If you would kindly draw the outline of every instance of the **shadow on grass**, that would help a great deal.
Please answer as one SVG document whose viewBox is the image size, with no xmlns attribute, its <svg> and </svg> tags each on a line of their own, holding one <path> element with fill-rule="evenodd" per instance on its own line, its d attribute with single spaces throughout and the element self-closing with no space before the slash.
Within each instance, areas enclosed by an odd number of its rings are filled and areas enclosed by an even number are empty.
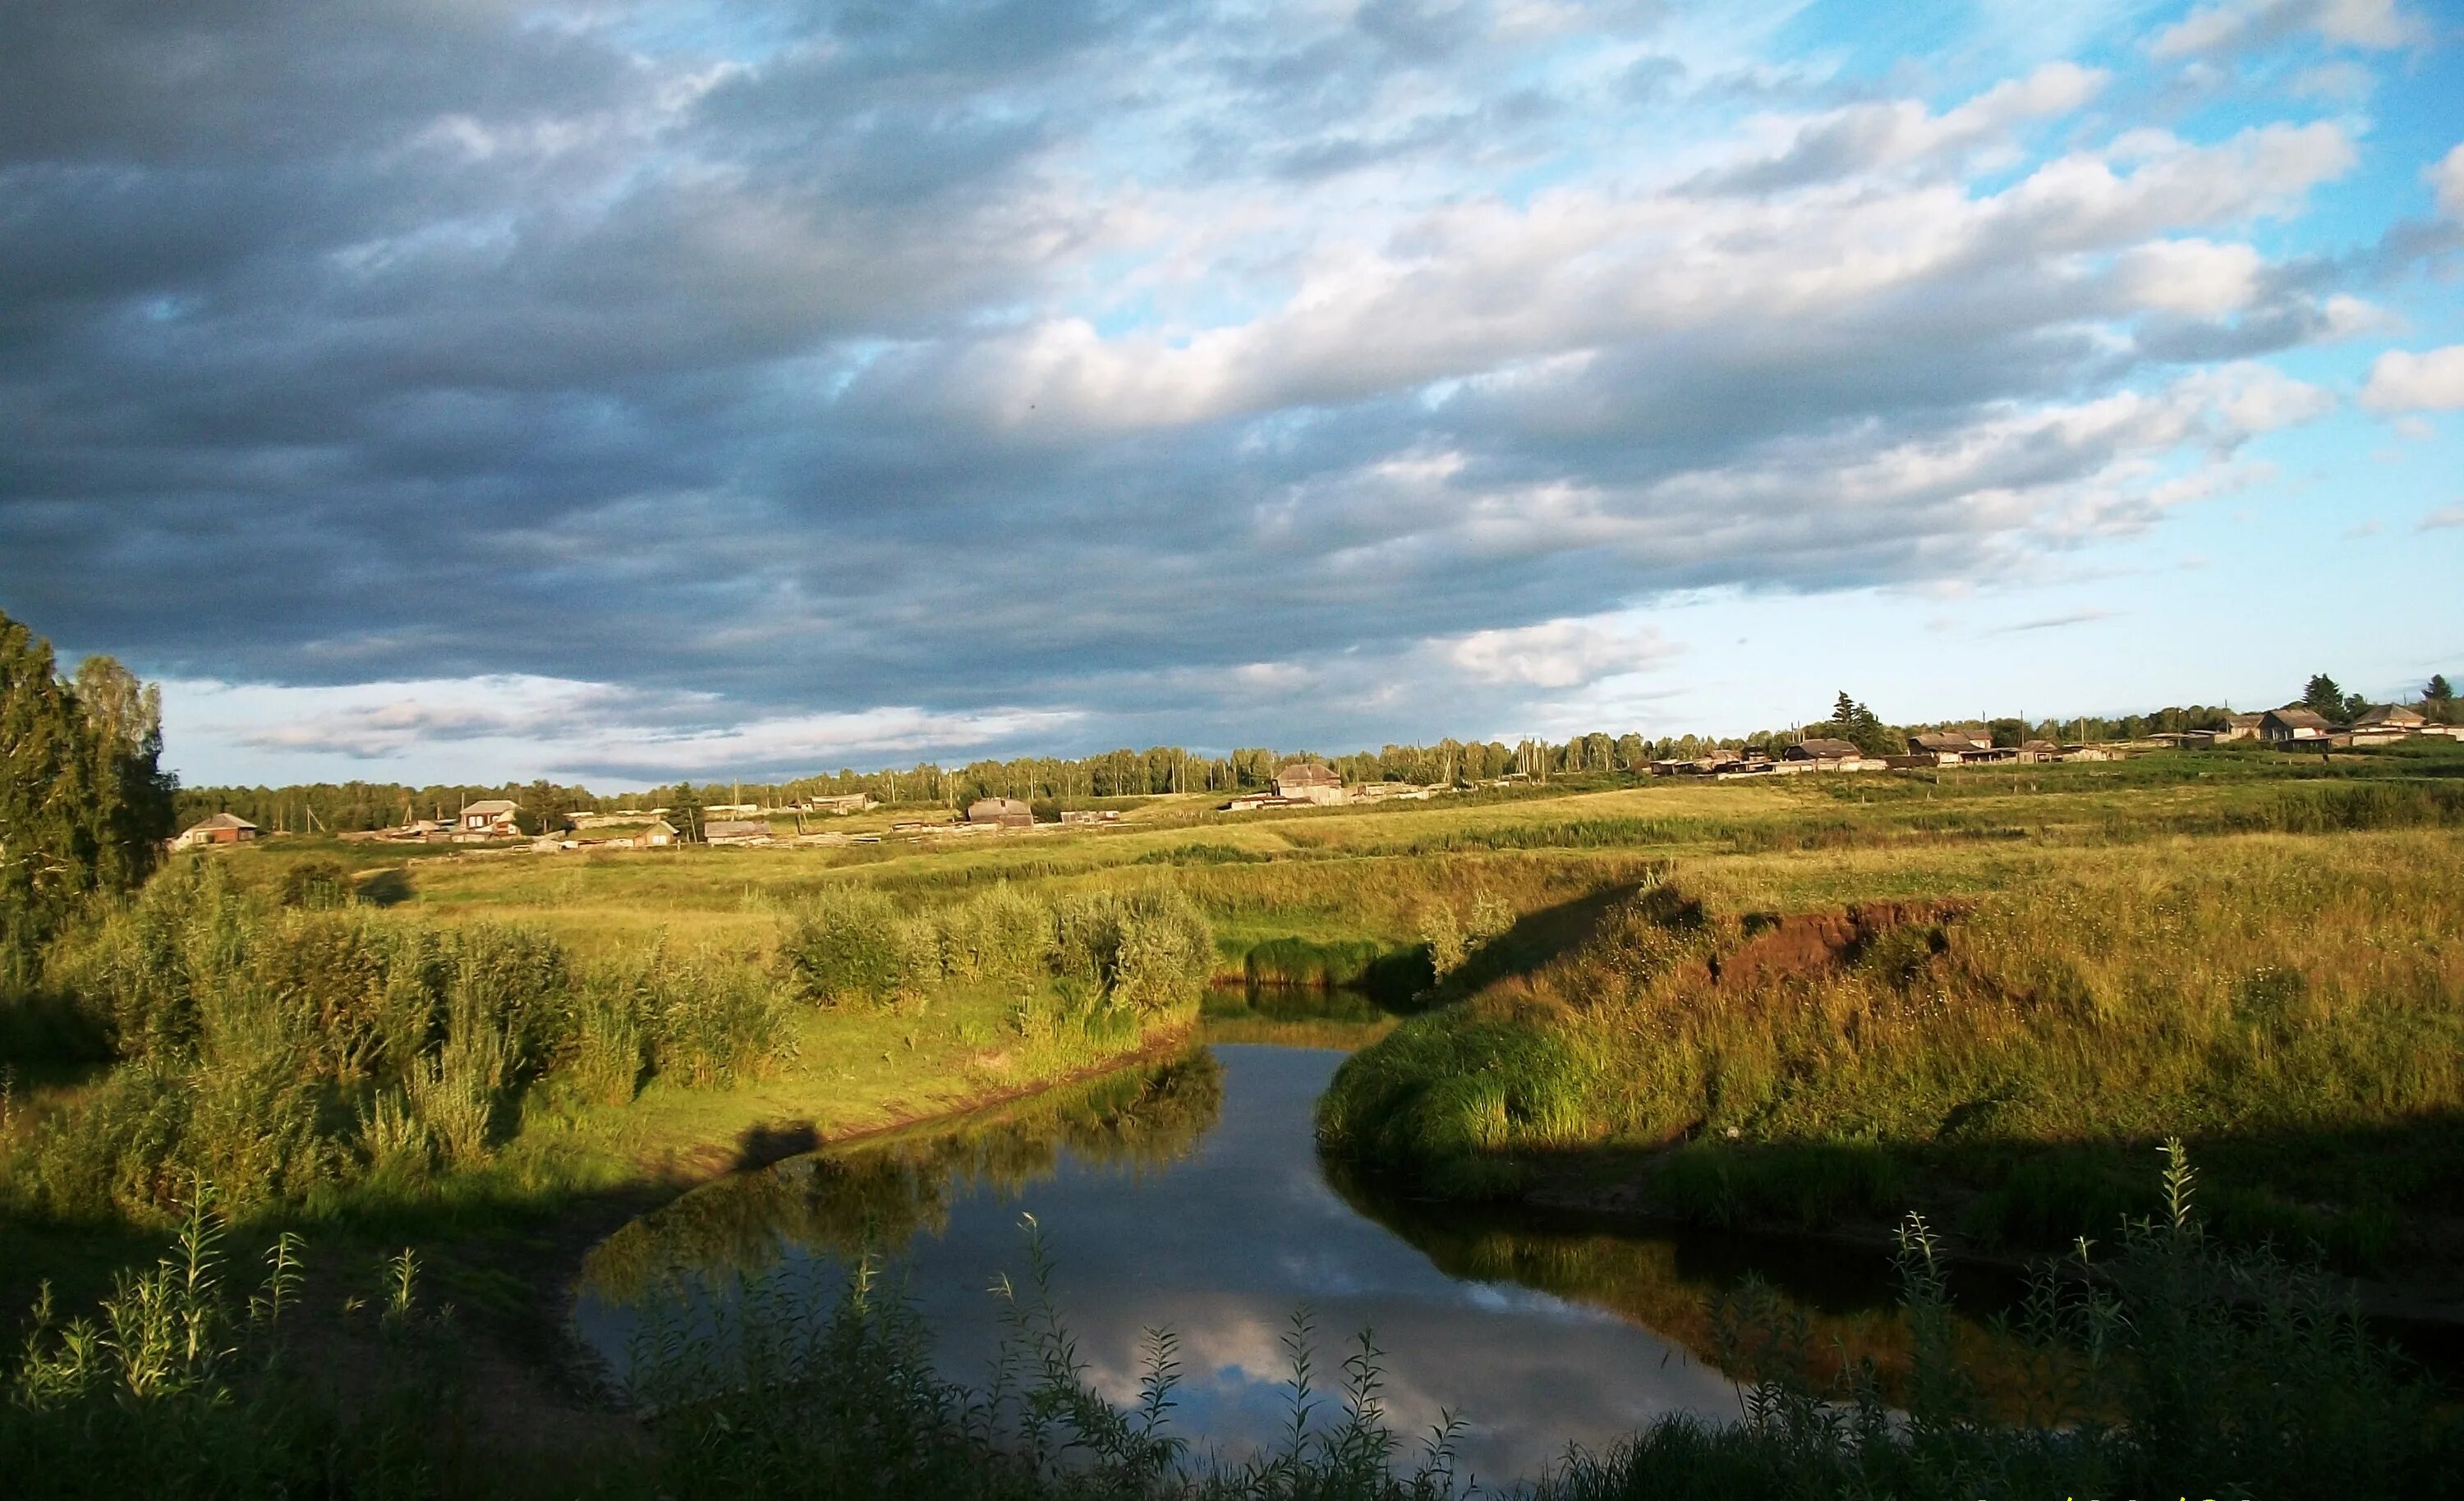
<svg viewBox="0 0 2464 1501">
<path fill-rule="evenodd" d="M 765 1167 L 786 1159 L 818 1150 L 824 1143 L 816 1123 L 808 1121 L 759 1123 L 745 1128 L 738 1136 L 733 1170 L 747 1171 Z"/>
<path fill-rule="evenodd" d="M 376 871 L 360 881 L 355 890 L 357 901 L 383 908 L 394 906 L 409 901 L 415 893 L 407 869 L 401 867 L 391 867 Z"/>
<path fill-rule="evenodd" d="M 1615 1145 L 1524 1154 L 1513 1161 L 1527 1193 L 1704 1229 L 1881 1235 L 1902 1212 L 1919 1207 L 1976 1250 L 1999 1255 L 2059 1251 L 2082 1235 L 2101 1238 L 2122 1219 L 2156 1217 L 2165 1207 L 2149 1167 L 2159 1143 L 2125 1140 L 2044 1143 L 1995 1138 L 1918 1142 L 1764 1142 L 1701 1136 L 1662 1149 Z M 2354 1274 L 2422 1276 L 2464 1286 L 2464 1224 L 2453 1190 L 2464 1178 L 2464 1113 L 2443 1112 L 2383 1124 L 2189 1135 L 2189 1144 L 2207 1170 L 2202 1209 L 2211 1232 L 2228 1245 L 2275 1250 Z"/>
<path fill-rule="evenodd" d="M 1498 981 L 1529 975 L 1589 939 L 1610 909 L 1636 889 L 1622 881 L 1521 916 L 1507 930 L 1472 950 L 1462 967 L 1431 993 L 1429 1000 L 1439 1004 L 1469 995 Z"/>
</svg>

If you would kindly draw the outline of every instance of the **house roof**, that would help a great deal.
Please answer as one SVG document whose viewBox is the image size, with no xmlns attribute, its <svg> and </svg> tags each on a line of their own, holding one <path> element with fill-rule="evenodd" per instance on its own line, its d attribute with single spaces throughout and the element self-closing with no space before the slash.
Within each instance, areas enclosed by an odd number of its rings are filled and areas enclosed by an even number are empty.
<svg viewBox="0 0 2464 1501">
<path fill-rule="evenodd" d="M 1032 816 L 1031 806 L 1023 800 L 1006 797 L 984 797 L 968 804 L 966 815 L 969 821 L 989 821 L 1004 817 Z"/>
<path fill-rule="evenodd" d="M 1278 784 L 1288 783 L 1305 786 L 1342 786 L 1341 777 L 1331 769 L 1321 764 L 1297 762 L 1287 765 L 1277 772 L 1275 778 Z"/>
<path fill-rule="evenodd" d="M 2357 728 L 2388 725 L 2417 726 L 2425 723 L 2424 715 L 2405 706 L 2389 704 L 2369 707 L 2355 723 Z"/>
<path fill-rule="evenodd" d="M 639 832 L 644 835 L 655 834 L 663 831 L 671 837 L 681 831 L 663 817 L 650 824 Z"/>
<path fill-rule="evenodd" d="M 258 826 L 232 814 L 223 812 L 209 816 L 194 824 L 187 832 L 192 832 L 231 829 L 256 830 Z"/>
<path fill-rule="evenodd" d="M 2264 716 L 2258 713 L 2237 713 L 2228 716 L 2228 725 L 2232 728 L 2255 728 L 2260 723 Z"/>
<path fill-rule="evenodd" d="M 2325 730 L 2332 728 L 2327 720 L 2313 710 L 2300 706 L 2290 706 L 2268 712 L 2264 718 L 2273 720 L 2288 728 L 2306 728 Z"/>
<path fill-rule="evenodd" d="M 774 833 L 767 820 L 750 819 L 708 819 L 701 825 L 704 839 L 737 838 L 769 837 Z"/>
<path fill-rule="evenodd" d="M 2031 753 L 2044 753 L 2057 750 L 2059 748 L 2051 742 L 2040 739 L 2032 739 L 2025 742 L 2020 749 Z"/>
<path fill-rule="evenodd" d="M 517 812 L 517 805 L 513 800 L 499 798 L 475 801 L 466 805 L 463 811 L 465 816 L 474 815 L 493 816 Z"/>
<path fill-rule="evenodd" d="M 1944 750 L 1958 751 L 1975 749 L 1973 741 L 1969 736 L 1955 732 L 1937 731 L 1923 733 L 1910 737 L 1913 744 L 1928 750 Z"/>
<path fill-rule="evenodd" d="M 1815 737 L 1805 739 L 1792 749 L 1805 758 L 1854 758 L 1861 753 L 1853 743 L 1835 738 Z"/>
</svg>

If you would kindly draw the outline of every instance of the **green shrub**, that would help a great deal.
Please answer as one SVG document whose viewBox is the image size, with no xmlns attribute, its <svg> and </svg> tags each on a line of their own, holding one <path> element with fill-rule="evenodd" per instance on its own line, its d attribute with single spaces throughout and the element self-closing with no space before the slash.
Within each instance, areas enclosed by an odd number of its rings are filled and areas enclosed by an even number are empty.
<svg viewBox="0 0 2464 1501">
<path fill-rule="evenodd" d="M 1317 1104 L 1319 1139 L 1343 1157 L 1470 1196 L 1510 1189 L 1520 1178 L 1504 1153 L 1578 1140 L 1589 1131 L 1580 1110 L 1588 1071 L 1567 1040 L 1552 1029 L 1507 1018 L 1474 1015 L 1460 1010 L 1422 1018 L 1348 1059 Z"/>
<path fill-rule="evenodd" d="M 779 959 L 799 990 L 810 999 L 827 1005 L 889 1003 L 909 978 L 911 945 L 903 943 L 902 919 L 893 902 L 870 886 L 844 882 L 823 887 L 797 906 L 781 926 L 778 946 Z"/>
<path fill-rule="evenodd" d="M 956 979 L 1026 985 L 1042 979 L 1048 969 L 1054 926 L 1047 906 L 1003 882 L 947 910 L 937 919 L 942 972 Z"/>
<path fill-rule="evenodd" d="M 1059 978 L 1088 987 L 1107 1004 L 1142 1016 L 1198 1003 L 1213 972 L 1215 949 L 1212 928 L 1200 910 L 1176 886 L 1155 883 L 1125 891 L 1108 888 L 1067 896 L 1054 906 L 1055 966 Z"/>
</svg>

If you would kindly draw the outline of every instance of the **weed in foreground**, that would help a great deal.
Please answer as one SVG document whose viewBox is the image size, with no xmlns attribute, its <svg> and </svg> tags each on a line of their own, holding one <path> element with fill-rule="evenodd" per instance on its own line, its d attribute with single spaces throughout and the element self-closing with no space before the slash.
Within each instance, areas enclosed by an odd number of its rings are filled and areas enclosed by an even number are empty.
<svg viewBox="0 0 2464 1501">
<path fill-rule="evenodd" d="M 1098 1393 L 1050 1291 L 1051 1262 L 1030 1219 L 1026 1280 L 995 1285 L 1005 1314 L 1001 1352 L 982 1388 L 951 1381 L 934 1367 L 930 1328 L 868 1256 L 826 1301 L 755 1282 L 721 1299 L 679 1281 L 670 1319 L 646 1323 L 629 1394 L 650 1433 L 648 1455 L 559 1451 L 545 1467 L 499 1464 L 473 1438 L 438 1353 L 443 1318 L 419 1307 L 415 1255 L 395 1256 L 379 1297 L 383 1374 L 374 1390 L 347 1399 L 301 1381 L 284 1360 L 284 1310 L 297 1299 L 297 1245 L 277 1242 L 261 1289 L 242 1306 L 230 1298 L 220 1222 L 198 1192 L 170 1256 L 121 1282 L 96 1317 L 59 1324 L 46 1301 L 0 1405 L 0 1465 L 28 1498 L 109 1494 L 453 1496 L 1133 1498 L 1142 1501 L 1435 1501 L 1477 1492 L 1455 1469 L 1452 1419 L 1428 1435 L 1408 1470 L 1380 1401 L 1383 1352 L 1363 1331 L 1330 1389 L 1321 1388 L 1314 1323 L 1303 1309 L 1286 1333 L 1287 1422 L 1280 1437 L 1247 1459 L 1197 1458 L 1169 1425 L 1182 1373 L 1171 1332 L 1148 1330 L 1137 1400 L 1124 1410 Z M 1804 1324 L 1750 1281 L 1713 1310 L 1722 1363 L 1740 1372 L 1737 1418 L 1666 1417 L 1604 1453 L 1577 1453 L 1517 1491 L 1534 1501 L 1619 1501 L 1623 1498 L 2167 1494 L 2378 1498 L 2434 1494 L 2464 1455 L 2464 1425 L 2368 1336 L 2350 1300 L 2320 1277 L 2212 1242 L 2194 1209 L 2197 1183 L 2179 1142 L 2167 1142 L 2163 1214 L 2123 1224 L 2111 1256 L 2085 1242 L 2039 1268 L 2006 1326 L 2033 1355 L 2029 1413 L 2018 1423 L 1993 1419 L 1952 1352 L 1948 1281 L 1933 1230 L 1917 1215 L 1903 1223 L 1898 1264 L 1916 1365 L 1903 1407 L 1886 1405 L 1870 1365 L 1815 1381 Z"/>
</svg>

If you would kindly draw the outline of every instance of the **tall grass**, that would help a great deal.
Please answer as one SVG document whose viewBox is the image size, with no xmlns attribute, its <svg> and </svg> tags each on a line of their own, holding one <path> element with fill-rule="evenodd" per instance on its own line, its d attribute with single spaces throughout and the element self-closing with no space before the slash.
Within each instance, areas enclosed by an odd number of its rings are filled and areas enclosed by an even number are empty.
<svg viewBox="0 0 2464 1501">
<path fill-rule="evenodd" d="M 233 885 L 217 861 L 181 863 L 55 951 L 46 983 L 95 1017 L 119 1057 L 96 1086 L 39 1123 L 11 1157 L 4 1190 L 20 1210 L 64 1221 L 161 1218 L 193 1178 L 230 1184 L 234 1207 L 300 1201 L 320 1185 L 485 1164 L 513 1127 L 524 1093 L 568 1080 L 583 1098 L 622 1102 L 649 1071 L 693 1088 L 728 1083 L 764 1072 L 784 1049 L 788 1001 L 759 958 L 654 948 L 580 970 L 538 930 L 485 923 L 448 927 L 349 909 L 288 908 Z"/>
<path fill-rule="evenodd" d="M 1419 1018 L 1348 1062 L 1319 1108 L 1322 1135 L 1337 1151 L 1464 1192 L 1512 1187 L 1522 1164 L 1573 1148 L 1696 1143 L 1659 1165 L 1663 1201 L 1707 1217 L 1770 1218 L 1752 1194 L 1793 1179 L 1795 1198 L 1825 1179 L 1861 1209 L 1898 1190 L 1900 1166 L 1957 1155 L 2008 1174 L 2014 1157 L 2040 1148 L 2144 1142 L 2175 1128 L 2232 1150 L 2233 1169 L 2293 1201 L 2419 1197 L 2464 1159 L 2464 879 L 2443 836 L 2366 848 L 2324 839 L 2247 840 L 2150 851 L 2127 863 L 2035 874 L 1967 899 L 1965 910 L 1878 908 L 1870 929 L 1853 911 L 1783 917 L 1672 900 L 1666 887 L 1627 901 L 1572 951 L 1529 977 L 1508 977 L 1445 1012 Z M 2390 1133 L 2368 1183 L 2327 1184 L 2302 1144 L 2371 1130 Z M 2085 1227 L 2057 1214 L 2038 1229 L 2066 1235 Z"/>
</svg>

